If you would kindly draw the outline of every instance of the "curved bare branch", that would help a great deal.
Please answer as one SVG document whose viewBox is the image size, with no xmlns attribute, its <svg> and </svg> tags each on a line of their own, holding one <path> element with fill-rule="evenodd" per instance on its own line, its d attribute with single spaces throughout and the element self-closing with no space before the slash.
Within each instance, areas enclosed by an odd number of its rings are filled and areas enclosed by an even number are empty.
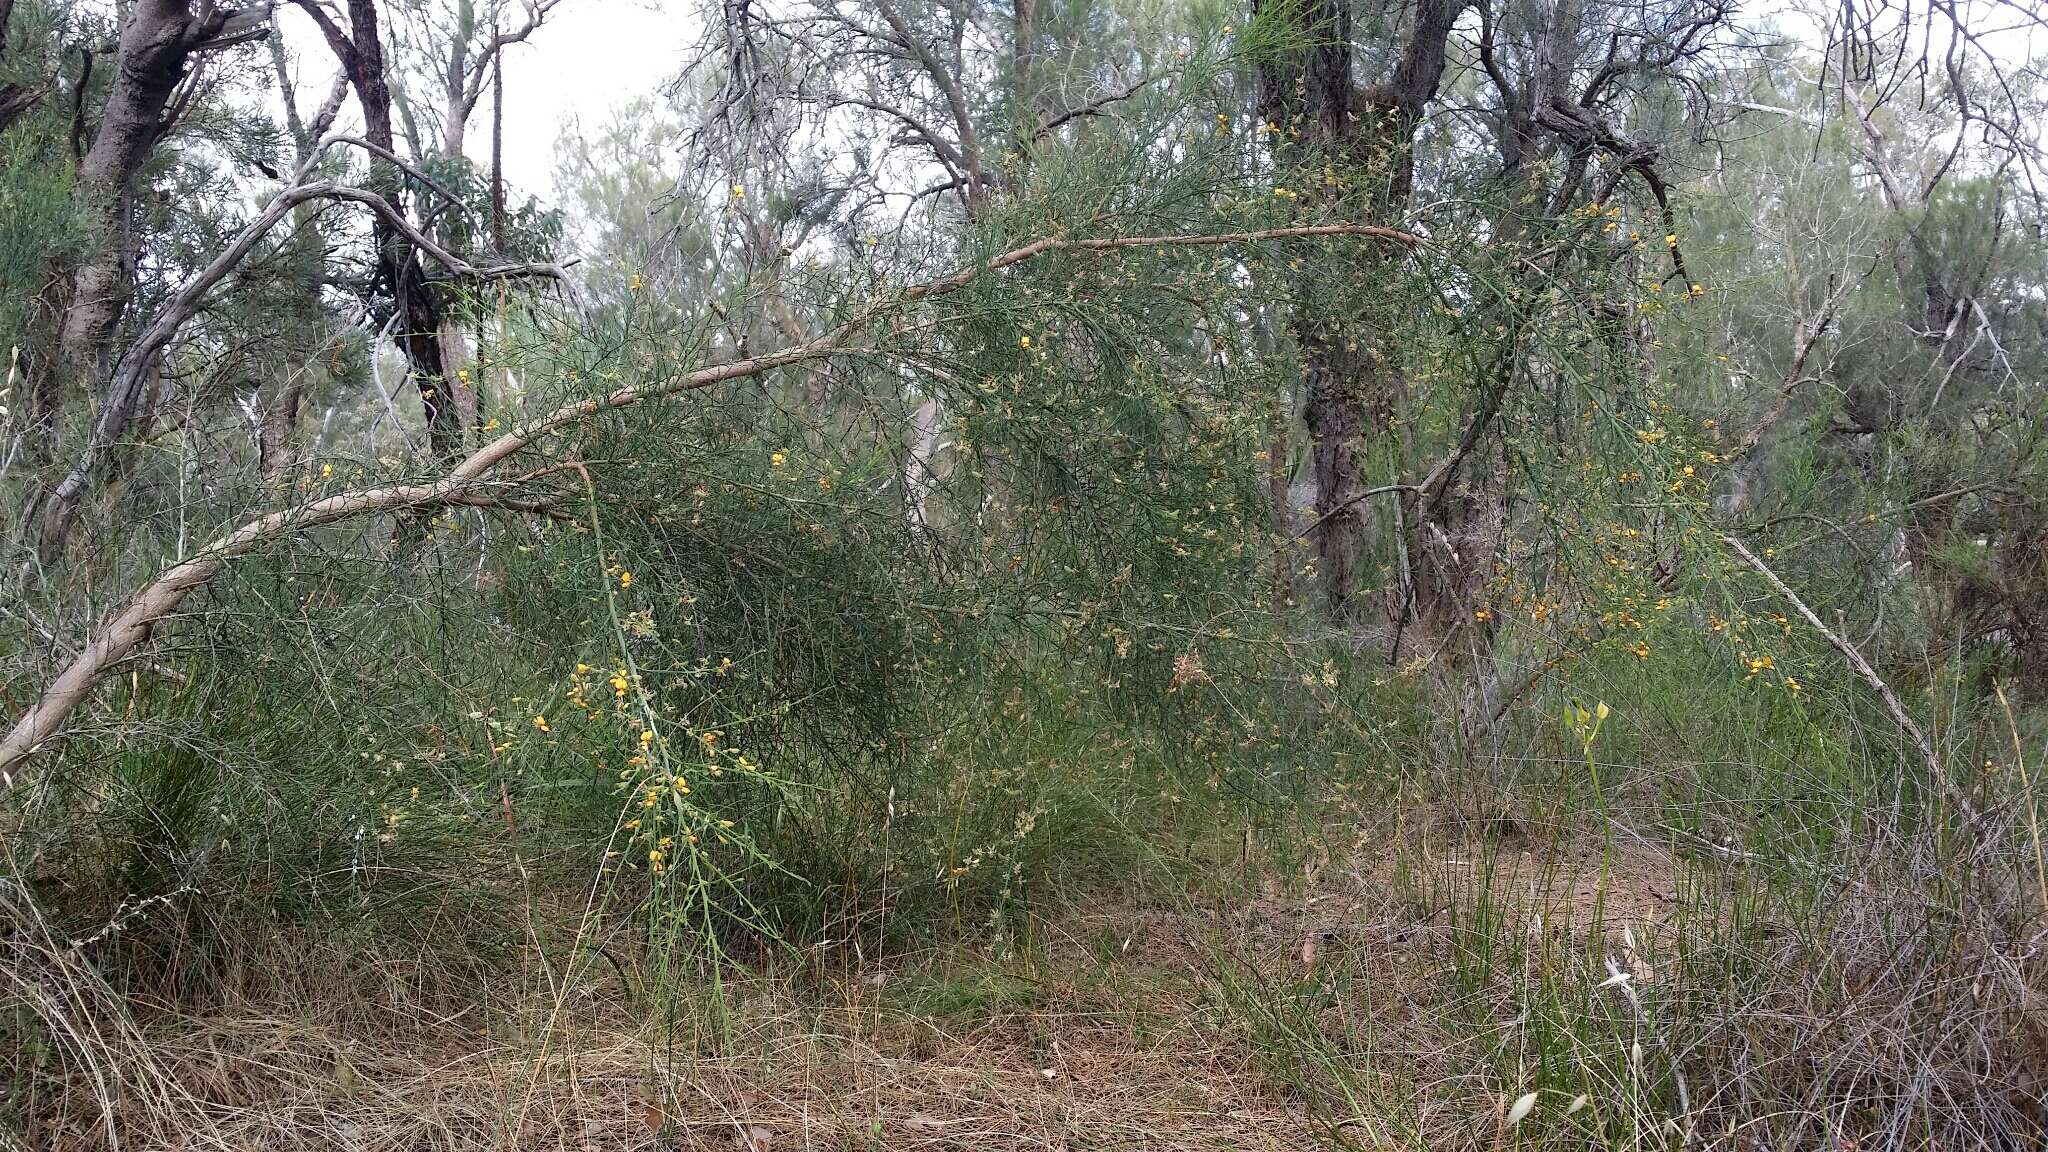
<svg viewBox="0 0 2048 1152">
<path fill-rule="evenodd" d="M 561 407 L 480 447 L 434 482 L 381 487 L 330 496 L 256 518 L 209 543 L 188 558 L 160 572 L 99 626 L 0 741 L 0 788 L 12 787 L 21 765 L 53 739 L 99 681 L 147 642 L 157 624 L 176 613 L 187 597 L 212 579 L 224 565 L 265 545 L 322 526 L 372 515 L 414 511 L 476 501 L 483 494 L 511 486 L 488 479 L 494 468 L 549 433 L 603 413 L 860 349 L 876 321 L 909 305 L 959 291 L 974 280 L 1055 252 L 1109 253 L 1141 248 L 1235 246 L 1285 240 L 1365 239 L 1419 249 L 1425 242 L 1413 233 L 1373 225 L 1331 224 L 1216 234 L 1086 238 L 1046 237 L 941 278 L 908 288 L 857 312 L 853 317 L 813 339 L 773 353 L 712 366 L 640 386 L 623 388 Z M 324 188 L 331 195 L 337 187 L 310 185 L 300 191 Z M 237 241 L 244 253 L 255 237 Z"/>
<path fill-rule="evenodd" d="M 340 144 L 371 147 L 354 137 L 336 136 L 314 149 L 294 174 L 292 183 L 278 192 L 221 253 L 175 295 L 121 358 L 91 435 L 74 466 L 50 492 L 42 510 L 39 555 L 46 564 L 61 555 L 80 502 L 94 482 L 144 390 L 151 367 L 184 326 L 202 309 L 209 295 L 297 205 L 320 199 L 360 203 L 456 277 L 481 281 L 543 276 L 567 283 L 565 270 L 552 262 L 475 266 L 433 241 L 381 195 L 363 188 L 332 182 L 304 183 L 323 152 Z"/>
</svg>

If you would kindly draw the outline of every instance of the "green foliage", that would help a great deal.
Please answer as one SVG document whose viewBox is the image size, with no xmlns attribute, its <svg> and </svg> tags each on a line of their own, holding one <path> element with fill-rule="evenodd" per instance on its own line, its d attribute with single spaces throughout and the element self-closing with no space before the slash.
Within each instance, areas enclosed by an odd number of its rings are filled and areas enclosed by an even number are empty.
<svg viewBox="0 0 2048 1152">
<path fill-rule="evenodd" d="M 887 1008 L 948 1025 L 1033 1012 L 1053 998 L 1021 967 L 1046 908 L 1113 895 L 1239 899 L 1263 914 L 1321 874 L 1372 867 L 1412 985 L 1387 979 L 1388 947 L 1326 931 L 1199 941 L 1204 1012 L 1337 1134 L 1429 1142 L 1428 1091 L 1479 1100 L 1494 1142 L 1674 1146 L 1668 1124 L 1754 1125 L 1787 1146 L 1886 1137 L 1943 1145 L 2025 1127 L 2011 1092 L 1910 1075 L 1916 1042 L 1954 1063 L 2015 1051 L 2032 973 L 1976 981 L 2026 939 L 2041 863 L 2029 760 L 2041 717 L 1993 709 L 1985 691 L 2038 676 L 2045 642 L 2039 252 L 2003 222 L 2024 203 L 2012 174 L 1968 169 L 1911 212 L 1869 187 L 1869 154 L 1786 62 L 1712 76 L 1718 94 L 1788 105 L 1672 206 L 1612 154 L 1538 150 L 1516 166 L 1462 123 L 1431 123 L 1419 148 L 1311 149 L 1254 113 L 1258 66 L 1306 48 L 1286 9 L 1074 3 L 1040 12 L 1069 72 L 1141 62 L 1149 80 L 1056 131 L 1014 53 L 947 114 L 996 141 L 980 195 L 909 192 L 893 133 L 818 102 L 855 64 L 804 57 L 771 148 L 706 110 L 745 77 L 704 74 L 563 151 L 568 204 L 514 209 L 502 258 L 585 257 L 575 301 L 497 282 L 437 289 L 481 404 L 472 444 L 563 410 L 455 506 L 305 529 L 283 516 L 110 675 L 0 808 L 9 877 L 126 996 L 199 1007 L 226 999 L 266 949 L 343 946 L 416 966 L 429 1001 L 496 965 L 538 964 L 561 1015 L 584 973 L 608 962 L 655 1024 L 732 1048 L 731 965 L 804 972 L 962 942 L 998 963 L 932 966 L 882 995 Z M 152 573 L 262 513 L 445 474 L 423 443 L 418 383 L 374 329 L 391 292 L 336 256 L 362 229 L 310 208 L 247 262 L 164 358 L 163 419 L 131 432 L 66 564 L 45 566 L 19 531 L 0 655 L 17 711 L 88 628 Z M 242 165 L 283 155 L 266 120 L 212 104 L 149 170 L 136 324 L 245 226 Z M 0 139 L 0 333 L 47 351 L 38 285 L 82 254 L 61 118 L 47 106 Z M 1626 127 L 1689 163 L 1693 85 L 1658 72 L 1627 93 Z M 455 194 L 435 235 L 474 256 L 491 230 L 488 180 L 468 160 L 438 158 L 425 175 Z M 1315 546 L 1333 516 L 1360 529 L 1356 619 L 1325 616 Z M 1671 914 L 1616 935 L 1638 849 L 1675 861 Z M 738 363 L 834 332 L 832 355 L 653 397 L 706 364 Z M 877 98 L 930 101 L 930 68 L 893 51 L 860 76 Z M 1921 244 L 1972 305 L 1927 333 Z M 1340 448 L 1372 502 L 1301 506 Z M 1462 1067 L 1432 1081 L 1390 1011 L 1400 1003 Z M 1392 70 L 1399 20 L 1360 15 L 1360 72 Z M 1522 869 L 1592 897 L 1563 920 L 1530 903 Z M 1334 387 L 1353 428 L 1339 445 L 1300 418 Z M 1838 1022 L 1859 1028 L 1854 1091 L 1822 1054 Z M 1474 71 L 1449 82 L 1475 116 L 1505 98 Z M 28 928 L 13 925 L 0 972 L 30 972 Z M 1304 234 L 1367 220 L 1419 239 Z M 1940 162 L 1917 136 L 1891 147 L 1909 172 Z M 0 474 L 22 510 L 49 476 Z M 1130 942 L 1113 930 L 1085 944 L 1106 968 Z M 1723 535 L 1749 540 L 1771 575 L 1737 563 Z M 26 1009 L 40 1053 L 57 1014 Z M 920 31 L 958 13 L 908 5 Z M 1408 159 L 1426 196 L 1393 194 Z"/>
</svg>

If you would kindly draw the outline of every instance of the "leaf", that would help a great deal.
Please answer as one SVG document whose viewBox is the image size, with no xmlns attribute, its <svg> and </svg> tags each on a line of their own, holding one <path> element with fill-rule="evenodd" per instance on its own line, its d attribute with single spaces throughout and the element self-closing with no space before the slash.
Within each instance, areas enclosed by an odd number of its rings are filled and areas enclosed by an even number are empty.
<svg viewBox="0 0 2048 1152">
<path fill-rule="evenodd" d="M 1537 1104 L 1538 1092 L 1530 1092 L 1516 1099 L 1508 1110 L 1504 1122 L 1506 1126 L 1514 1126 L 1527 1117 Z"/>
</svg>

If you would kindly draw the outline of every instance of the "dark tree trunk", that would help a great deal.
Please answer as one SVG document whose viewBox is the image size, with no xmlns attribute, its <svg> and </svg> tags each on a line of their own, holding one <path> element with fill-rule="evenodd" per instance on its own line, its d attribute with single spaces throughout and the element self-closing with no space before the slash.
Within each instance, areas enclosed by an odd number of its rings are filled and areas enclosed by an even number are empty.
<svg viewBox="0 0 2048 1152">
<path fill-rule="evenodd" d="M 426 416 L 430 444 L 437 455 L 452 459 L 461 449 L 460 410 L 447 377 L 440 335 L 440 308 L 415 250 L 395 229 L 380 219 L 376 227 L 380 276 L 391 293 L 399 317 L 396 329 Z M 356 43 L 356 63 L 348 69 L 365 117 L 366 136 L 372 143 L 396 153 L 390 94 L 375 0 L 349 0 L 348 6 Z M 393 165 L 375 158 L 370 188 L 402 211 L 404 202 L 401 172 Z"/>
<path fill-rule="evenodd" d="M 378 254 L 377 277 L 391 295 L 396 315 L 395 331 L 425 413 L 431 447 L 437 455 L 452 460 L 462 449 L 462 408 L 446 372 L 441 335 L 441 306 L 411 242 L 380 217 L 373 232 Z M 368 141 L 396 155 L 392 103 L 375 0 L 347 0 L 350 28 L 345 33 L 319 4 L 306 0 L 296 1 L 315 20 L 348 76 L 363 112 Z M 403 212 L 403 179 L 398 167 L 381 158 L 373 158 L 369 188 Z"/>
<path fill-rule="evenodd" d="M 1309 0 L 1291 11 L 1305 47 L 1260 67 L 1259 112 L 1272 131 L 1276 167 L 1307 201 L 1323 204 L 1346 218 L 1397 226 L 1413 189 L 1413 140 L 1443 75 L 1447 38 L 1464 0 L 1420 0 L 1400 62 L 1386 85 L 1360 90 L 1353 80 L 1350 0 Z M 1394 257 L 1311 251 L 1302 255 L 1305 274 L 1297 290 L 1292 325 L 1303 364 L 1304 419 L 1310 434 L 1317 517 L 1311 540 L 1324 601 L 1331 616 L 1342 624 L 1360 624 L 1372 599 L 1360 593 L 1367 520 L 1363 463 L 1370 443 L 1393 425 L 1405 395 L 1397 348 L 1385 345 L 1387 327 L 1364 322 L 1357 300 L 1320 298 L 1336 284 L 1355 285 L 1370 293 L 1389 281 Z M 1325 169 L 1341 177 L 1343 187 L 1325 183 Z"/>
</svg>

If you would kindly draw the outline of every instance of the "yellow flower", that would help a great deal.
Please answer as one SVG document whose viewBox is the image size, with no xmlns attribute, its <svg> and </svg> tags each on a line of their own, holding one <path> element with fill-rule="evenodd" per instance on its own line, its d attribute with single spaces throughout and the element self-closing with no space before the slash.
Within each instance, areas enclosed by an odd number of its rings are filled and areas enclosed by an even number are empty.
<svg viewBox="0 0 2048 1152">
<path fill-rule="evenodd" d="M 622 589 L 631 587 L 633 580 L 633 575 L 628 571 L 622 571 L 619 576 L 619 584 Z"/>
<path fill-rule="evenodd" d="M 1667 233 L 1664 239 L 1667 247 L 1676 247 L 1677 239 L 1675 233 Z"/>
<path fill-rule="evenodd" d="M 776 451 L 771 454 L 770 459 L 771 467 L 779 469 L 785 465 L 787 457 L 785 452 L 781 451 Z"/>
<path fill-rule="evenodd" d="M 550 731 L 549 723 L 544 715 L 536 715 L 533 719 L 533 725 L 539 732 L 546 733 Z"/>
<path fill-rule="evenodd" d="M 1032 338 L 1028 335 L 1019 336 L 1018 344 L 1021 349 L 1029 349 L 1032 345 Z"/>
<path fill-rule="evenodd" d="M 321 474 L 323 478 L 331 478 L 334 471 L 332 463 L 323 463 L 321 469 Z"/>
<path fill-rule="evenodd" d="M 731 191 L 733 199 L 738 200 L 744 199 L 746 195 L 746 190 L 744 184 L 733 184 Z"/>
<path fill-rule="evenodd" d="M 633 274 L 629 280 L 629 291 L 638 293 L 642 288 L 642 278 L 637 274 Z"/>
</svg>

